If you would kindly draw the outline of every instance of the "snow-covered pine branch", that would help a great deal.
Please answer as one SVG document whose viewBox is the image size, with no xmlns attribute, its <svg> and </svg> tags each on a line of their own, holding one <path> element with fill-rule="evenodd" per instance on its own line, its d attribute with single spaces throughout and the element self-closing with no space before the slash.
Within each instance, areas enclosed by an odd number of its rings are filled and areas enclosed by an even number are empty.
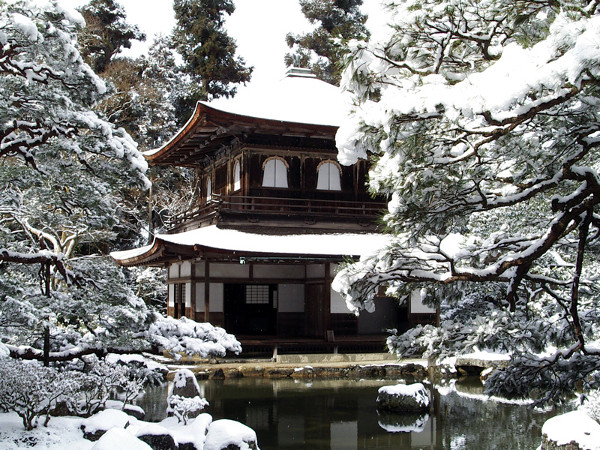
<svg viewBox="0 0 600 450">
<path fill-rule="evenodd" d="M 564 354 L 572 359 L 599 335 L 594 305 L 598 294 L 600 218 L 597 213 L 600 198 L 599 156 L 600 16 L 597 4 L 582 0 L 574 2 L 540 2 L 493 0 L 410 0 L 390 5 L 391 24 L 386 34 L 368 43 L 356 43 L 342 85 L 356 97 L 350 119 L 340 127 L 337 137 L 340 162 L 351 165 L 359 158 L 374 158 L 368 185 L 373 192 L 390 198 L 385 223 L 396 237 L 389 248 L 348 267 L 336 277 L 335 285 L 354 310 L 372 309 L 381 285 L 386 285 L 403 299 L 415 289 L 425 289 L 427 301 L 459 309 L 467 291 L 488 306 L 486 315 L 502 306 L 510 310 L 515 322 L 527 330 L 532 319 L 551 324 L 555 331 L 536 335 L 537 349 L 554 346 L 577 349 Z M 505 335 L 504 351 L 510 348 L 510 334 Z M 571 371 L 569 381 L 582 379 Z"/>
<path fill-rule="evenodd" d="M 40 3 L 30 0 L 3 2 L 0 6 L 0 103 L 0 157 L 17 156 L 42 171 L 46 170 L 38 160 L 37 153 L 44 152 L 47 145 L 58 145 L 69 150 L 68 158 L 82 162 L 89 162 L 86 153 L 100 154 L 106 157 L 125 161 L 131 172 L 142 184 L 149 185 L 144 173 L 148 166 L 131 139 L 123 130 L 119 130 L 92 111 L 94 105 L 106 91 L 104 83 L 83 60 L 76 46 L 78 29 L 83 25 L 83 18 L 78 14 L 67 11 L 55 2 Z"/>
</svg>

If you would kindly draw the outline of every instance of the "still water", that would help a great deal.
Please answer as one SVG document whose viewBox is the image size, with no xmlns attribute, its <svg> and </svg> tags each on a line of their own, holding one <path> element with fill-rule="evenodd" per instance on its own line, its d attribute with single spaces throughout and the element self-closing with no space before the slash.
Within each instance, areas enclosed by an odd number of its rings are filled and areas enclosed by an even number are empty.
<svg viewBox="0 0 600 450">
<path fill-rule="evenodd" d="M 476 379 L 443 386 L 430 387 L 433 400 L 432 411 L 424 416 L 378 415 L 375 404 L 378 387 L 396 384 L 396 380 L 278 380 L 243 378 L 235 379 L 199 381 L 201 389 L 211 405 L 205 410 L 215 419 L 228 418 L 244 423 L 256 431 L 261 450 L 282 449 L 451 449 L 536 449 L 541 443 L 541 428 L 545 420 L 557 414 L 557 411 L 541 411 L 529 405 L 518 405 L 490 400 L 483 396 L 481 384 Z M 155 420 L 160 420 L 164 414 L 165 387 L 148 393 L 140 403 Z"/>
</svg>

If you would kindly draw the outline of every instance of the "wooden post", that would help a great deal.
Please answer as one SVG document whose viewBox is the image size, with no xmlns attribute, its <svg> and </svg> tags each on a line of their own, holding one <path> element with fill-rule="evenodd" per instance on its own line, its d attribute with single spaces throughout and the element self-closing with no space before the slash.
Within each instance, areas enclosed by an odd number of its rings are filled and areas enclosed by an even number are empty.
<svg viewBox="0 0 600 450">
<path fill-rule="evenodd" d="M 210 264 L 207 258 L 205 262 L 204 285 L 205 290 L 204 301 L 204 311 L 205 309 L 204 318 L 205 323 L 210 321 L 210 313 L 209 309 L 210 305 Z"/>
<path fill-rule="evenodd" d="M 323 307 L 324 323 L 326 332 L 331 329 L 331 271 L 330 262 L 325 262 L 325 273 L 323 299 L 324 304 Z"/>
<path fill-rule="evenodd" d="M 50 331 L 49 326 L 45 326 L 44 329 L 44 333 L 43 340 L 44 338 L 43 351 L 43 363 L 44 367 L 49 367 L 49 363 L 50 357 L 49 359 L 50 349 Z"/>
</svg>

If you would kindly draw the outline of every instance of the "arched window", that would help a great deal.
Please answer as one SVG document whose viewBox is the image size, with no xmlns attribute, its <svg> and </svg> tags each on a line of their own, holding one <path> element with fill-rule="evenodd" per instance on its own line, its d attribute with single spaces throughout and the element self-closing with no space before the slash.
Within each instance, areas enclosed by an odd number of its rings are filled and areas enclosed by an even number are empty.
<svg viewBox="0 0 600 450">
<path fill-rule="evenodd" d="M 274 157 L 267 159 L 263 165 L 263 181 L 262 186 L 267 187 L 288 188 L 288 176 L 287 178 L 288 166 L 286 161 L 281 158 Z"/>
<path fill-rule="evenodd" d="M 236 191 L 241 189 L 241 166 L 239 161 L 236 161 L 234 165 L 233 174 L 233 190 Z"/>
<path fill-rule="evenodd" d="M 207 178 L 206 189 L 206 201 L 209 202 L 212 198 L 212 181 L 210 177 Z"/>
<path fill-rule="evenodd" d="M 341 172 L 340 168 L 336 162 L 330 161 L 323 161 L 318 167 L 318 171 L 317 190 L 332 190 L 341 191 L 341 185 L 340 176 Z"/>
</svg>

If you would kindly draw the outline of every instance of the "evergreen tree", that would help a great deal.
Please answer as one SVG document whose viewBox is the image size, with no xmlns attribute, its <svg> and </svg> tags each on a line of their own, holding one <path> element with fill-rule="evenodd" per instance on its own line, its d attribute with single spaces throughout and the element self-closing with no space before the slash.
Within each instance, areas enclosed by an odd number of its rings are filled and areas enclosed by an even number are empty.
<svg viewBox="0 0 600 450">
<path fill-rule="evenodd" d="M 119 248 L 115 238 L 128 223 L 121 191 L 147 188 L 146 163 L 129 135 L 96 113 L 94 108 L 106 90 L 105 84 L 83 60 L 77 49 L 76 36 L 84 21 L 80 15 L 71 15 L 54 2 L 16 1 L 0 2 L 0 188 L 0 353 L 10 352 L 13 357 L 40 359 L 46 363 L 66 360 L 90 353 L 104 353 L 110 350 L 148 350 L 160 346 L 186 352 L 185 343 L 177 337 L 186 334 L 202 353 L 217 344 L 222 352 L 240 346 L 229 335 L 210 326 L 162 318 L 133 293 L 123 273 L 107 256 L 108 251 Z M 216 331 L 214 339 L 207 334 Z"/>
<path fill-rule="evenodd" d="M 359 11 L 363 0 L 300 0 L 301 9 L 305 17 L 313 24 L 318 25 L 314 31 L 303 35 L 288 34 L 286 38 L 287 45 L 294 51 L 285 55 L 286 66 L 293 66 L 309 68 L 315 73 L 318 78 L 339 86 L 344 57 L 349 53 L 346 44 L 350 39 L 368 39 L 369 33 L 365 26 L 367 17 Z"/>
<path fill-rule="evenodd" d="M 137 27 L 126 22 L 126 14 L 124 8 L 114 0 L 91 0 L 88 4 L 82 7 L 80 11 L 84 18 L 86 23 L 79 36 L 79 43 L 84 60 L 91 66 L 96 73 L 102 74 L 108 67 L 113 57 L 124 48 L 130 48 L 133 40 L 145 40 L 145 36 Z"/>
<path fill-rule="evenodd" d="M 209 100 L 213 98 L 234 96 L 236 92 L 236 87 L 231 85 L 249 82 L 253 68 L 246 67 L 244 59 L 235 55 L 236 47 L 235 41 L 229 37 L 224 29 L 225 14 L 229 15 L 233 13 L 235 8 L 232 0 L 174 0 L 174 7 L 176 23 L 173 35 L 174 47 L 184 60 L 184 71 L 191 77 L 194 88 L 188 101 L 188 106 L 184 114 L 185 119 L 189 118 L 197 100 Z"/>
<path fill-rule="evenodd" d="M 511 366 L 495 372 L 486 383 L 488 392 L 512 397 L 537 396 L 540 401 L 550 401 L 572 392 L 579 383 L 586 390 L 600 387 L 600 369 L 598 296 L 600 216 L 599 147 L 600 122 L 599 109 L 600 56 L 594 43 L 600 39 L 600 12 L 597 1 L 554 2 L 449 0 L 411 0 L 389 6 L 392 28 L 382 42 L 355 43 L 344 87 L 353 92 L 358 105 L 349 121 L 340 128 L 337 137 L 340 161 L 349 164 L 372 155 L 374 162 L 369 181 L 372 191 L 390 197 L 385 222 L 393 235 L 388 248 L 345 269 L 334 282 L 354 309 L 374 308 L 374 297 L 383 283 L 401 299 L 418 291 L 430 304 L 441 305 L 442 327 L 423 327 L 389 340 L 390 346 L 401 353 L 425 350 L 434 356 L 486 349 L 512 353 Z"/>
</svg>

